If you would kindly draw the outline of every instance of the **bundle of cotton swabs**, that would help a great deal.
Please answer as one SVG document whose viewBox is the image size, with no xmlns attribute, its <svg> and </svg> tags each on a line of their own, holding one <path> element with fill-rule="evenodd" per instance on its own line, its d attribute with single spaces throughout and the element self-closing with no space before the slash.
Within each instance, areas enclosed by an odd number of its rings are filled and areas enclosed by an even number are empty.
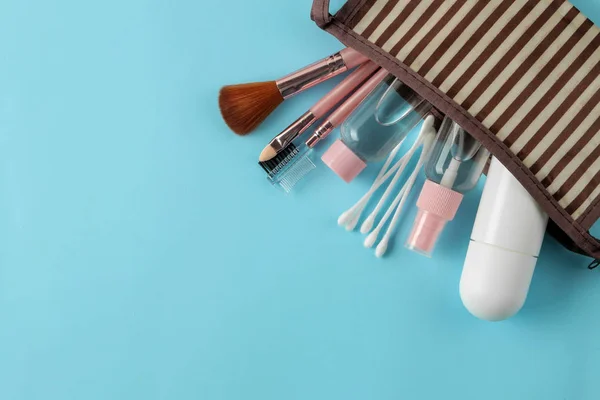
<svg viewBox="0 0 600 400">
<path fill-rule="evenodd" d="M 392 218 L 382 238 L 377 245 L 375 253 L 377 257 L 382 257 L 387 250 L 389 242 L 393 235 L 405 203 L 420 171 L 429 157 L 436 134 L 434 126 L 435 118 L 429 114 L 424 121 L 418 136 L 411 148 L 398 160 L 392 165 L 401 146 L 402 142 L 392 151 L 380 171 L 371 187 L 359 201 L 339 216 L 338 224 L 350 231 L 356 227 L 363 212 L 371 199 L 378 189 L 392 178 L 388 186 L 374 209 L 361 225 L 360 232 L 367 235 L 364 242 L 365 247 L 370 248 L 374 246 L 378 239 L 382 230 L 391 216 Z M 421 146 L 422 150 L 415 168 L 399 191 L 389 207 L 374 229 L 375 221 L 392 193 L 410 160 Z"/>
</svg>

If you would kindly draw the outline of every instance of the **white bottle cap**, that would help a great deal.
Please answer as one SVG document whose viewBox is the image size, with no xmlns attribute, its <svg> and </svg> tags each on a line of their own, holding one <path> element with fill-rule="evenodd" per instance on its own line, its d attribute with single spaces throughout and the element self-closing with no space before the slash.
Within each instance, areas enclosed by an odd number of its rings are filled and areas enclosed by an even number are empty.
<svg viewBox="0 0 600 400">
<path fill-rule="evenodd" d="M 499 247 L 476 241 L 471 241 L 469 246 L 462 273 L 460 284 L 460 295 L 463 303 L 470 313 L 479 318 L 490 321 L 498 321 L 506 319 L 517 313 L 525 302 L 537 260 L 534 256 L 512 251 Z"/>
</svg>

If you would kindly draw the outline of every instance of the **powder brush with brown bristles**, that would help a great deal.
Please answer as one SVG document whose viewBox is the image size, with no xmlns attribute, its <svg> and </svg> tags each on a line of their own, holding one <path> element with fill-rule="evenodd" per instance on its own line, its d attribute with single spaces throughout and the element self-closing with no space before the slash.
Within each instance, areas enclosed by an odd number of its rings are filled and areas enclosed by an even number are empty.
<svg viewBox="0 0 600 400">
<path fill-rule="evenodd" d="M 223 118 L 228 126 L 238 135 L 245 135 L 251 132 L 263 122 L 284 100 L 292 96 L 342 73 L 367 61 L 366 57 L 351 48 L 346 48 L 341 51 L 290 74 L 278 80 L 226 86 L 221 89 L 219 95 L 219 105 Z"/>
</svg>

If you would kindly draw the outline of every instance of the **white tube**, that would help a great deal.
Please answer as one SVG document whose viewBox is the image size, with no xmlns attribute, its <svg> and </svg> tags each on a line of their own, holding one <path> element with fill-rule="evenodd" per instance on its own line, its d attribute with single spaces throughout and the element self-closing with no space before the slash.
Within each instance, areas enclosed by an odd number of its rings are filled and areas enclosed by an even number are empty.
<svg viewBox="0 0 600 400">
<path fill-rule="evenodd" d="M 460 296 L 465 307 L 474 315 L 479 318 L 492 321 L 504 320 L 517 313 L 525 302 L 534 270 L 543 240 L 548 217 L 524 188 L 498 160 L 493 157 L 478 210 L 460 282 Z"/>
</svg>

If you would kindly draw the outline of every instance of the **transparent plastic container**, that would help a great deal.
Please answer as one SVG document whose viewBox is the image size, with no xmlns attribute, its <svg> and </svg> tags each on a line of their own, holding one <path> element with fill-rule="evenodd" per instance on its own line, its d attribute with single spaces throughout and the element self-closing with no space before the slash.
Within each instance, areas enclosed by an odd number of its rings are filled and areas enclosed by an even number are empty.
<svg viewBox="0 0 600 400">
<path fill-rule="evenodd" d="M 430 257 L 438 238 L 447 222 L 454 218 L 462 200 L 463 194 L 475 187 L 488 161 L 490 154 L 480 143 L 471 136 L 457 123 L 446 117 L 437 133 L 436 140 L 425 168 L 427 178 L 416 205 L 419 210 L 406 246 L 410 249 Z"/>
<path fill-rule="evenodd" d="M 341 126 L 341 136 L 325 153 L 322 158 L 323 162 L 347 182 L 353 180 L 366 166 L 367 162 L 378 162 L 384 159 L 428 113 L 432 106 L 399 80 L 390 75 L 371 92 Z"/>
</svg>

